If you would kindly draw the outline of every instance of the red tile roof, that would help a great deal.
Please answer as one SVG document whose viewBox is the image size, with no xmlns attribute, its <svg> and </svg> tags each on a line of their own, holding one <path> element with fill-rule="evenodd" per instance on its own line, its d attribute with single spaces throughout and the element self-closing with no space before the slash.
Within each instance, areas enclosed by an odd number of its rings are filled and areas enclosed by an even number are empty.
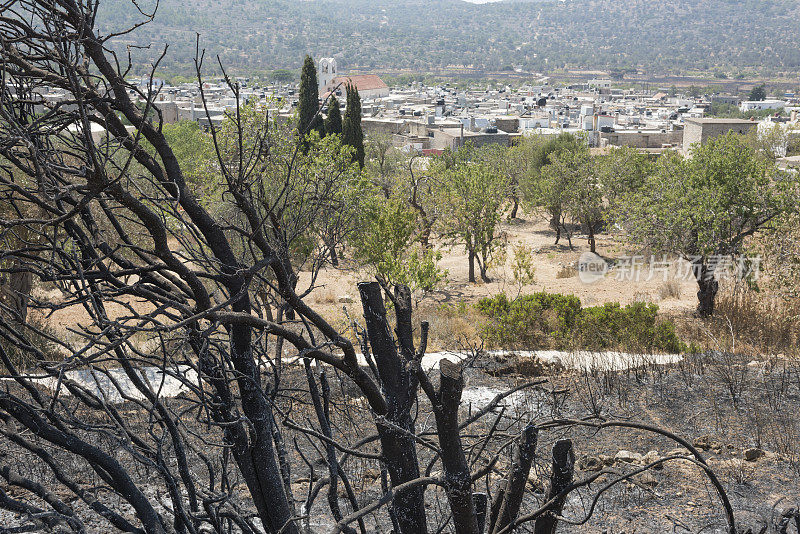
<svg viewBox="0 0 800 534">
<path fill-rule="evenodd" d="M 346 84 L 348 81 L 356 85 L 357 89 L 360 91 L 372 90 L 388 88 L 388 87 L 378 75 L 354 75 L 352 76 L 338 77 L 334 78 L 332 85 L 336 87 L 339 83 Z"/>
</svg>

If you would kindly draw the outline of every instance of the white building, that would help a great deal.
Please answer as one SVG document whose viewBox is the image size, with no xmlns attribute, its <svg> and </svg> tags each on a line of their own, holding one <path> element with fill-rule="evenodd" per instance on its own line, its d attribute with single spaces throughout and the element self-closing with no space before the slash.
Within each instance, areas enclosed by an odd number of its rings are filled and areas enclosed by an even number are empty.
<svg viewBox="0 0 800 534">
<path fill-rule="evenodd" d="M 587 82 L 590 88 L 605 89 L 610 89 L 612 83 L 610 79 L 591 79 Z"/>
<path fill-rule="evenodd" d="M 318 64 L 318 72 L 317 74 L 320 93 L 324 93 L 325 88 L 329 86 L 337 75 L 337 67 L 335 58 L 329 57 L 321 58 Z"/>
<path fill-rule="evenodd" d="M 780 100 L 765 100 L 761 101 L 743 101 L 740 105 L 741 112 L 767 110 L 779 110 L 785 108 L 785 102 Z"/>
</svg>

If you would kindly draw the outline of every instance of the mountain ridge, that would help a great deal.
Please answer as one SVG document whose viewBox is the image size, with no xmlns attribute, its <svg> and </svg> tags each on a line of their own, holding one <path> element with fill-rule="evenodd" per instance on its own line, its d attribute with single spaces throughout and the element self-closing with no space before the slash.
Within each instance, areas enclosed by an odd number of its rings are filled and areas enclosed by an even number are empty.
<svg viewBox="0 0 800 534">
<path fill-rule="evenodd" d="M 286 0 L 162 0 L 154 21 L 130 34 L 111 40 L 112 48 L 123 52 L 128 45 L 151 46 L 150 51 L 134 51 L 139 70 L 169 42 L 170 50 L 162 65 L 167 72 L 190 72 L 197 33 L 201 33 L 201 45 L 234 71 L 265 71 L 278 68 L 298 68 L 305 53 L 336 57 L 342 67 L 423 71 L 460 67 L 491 71 L 517 67 L 529 72 L 563 68 L 628 69 L 664 72 L 697 70 L 727 72 L 800 71 L 800 53 L 795 40 L 800 31 L 800 4 L 793 0 L 626 0 L 516 0 L 479 4 L 456 0 L 316 0 L 301 2 Z M 103 0 L 96 22 L 102 32 L 116 31 L 144 18 L 127 0 Z M 138 3 L 146 11 L 154 2 L 145 0 Z"/>
</svg>

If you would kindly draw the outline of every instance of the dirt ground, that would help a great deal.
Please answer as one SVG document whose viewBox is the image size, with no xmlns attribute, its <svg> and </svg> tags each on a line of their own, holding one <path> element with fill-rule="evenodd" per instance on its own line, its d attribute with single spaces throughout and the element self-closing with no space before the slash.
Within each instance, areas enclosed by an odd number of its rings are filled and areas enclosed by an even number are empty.
<svg viewBox="0 0 800 534">
<path fill-rule="evenodd" d="M 480 298 L 504 292 L 514 296 L 519 289 L 513 281 L 511 266 L 514 245 L 522 244 L 531 250 L 536 281 L 522 288 L 522 294 L 538 291 L 556 292 L 578 296 L 585 307 L 609 302 L 619 302 L 624 305 L 636 301 L 656 302 L 662 310 L 682 312 L 694 310 L 696 286 L 694 281 L 683 276 L 679 281 L 681 297 L 662 299 L 660 291 L 664 283 L 664 275 L 656 269 L 651 275 L 648 265 L 642 264 L 638 278 L 623 270 L 612 271 L 603 279 L 590 284 L 583 283 L 575 272 L 564 278 L 564 267 L 575 266 L 582 253 L 590 251 L 585 235 L 573 235 L 573 251 L 563 237 L 558 245 L 554 244 L 556 235 L 541 216 L 526 215 L 526 219 L 501 224 L 501 230 L 506 241 L 507 258 L 506 265 L 490 268 L 491 283 L 468 284 L 468 263 L 463 247 L 458 245 L 448 247 L 440 244 L 442 259 L 438 265 L 449 274 L 441 288 L 429 295 L 419 295 L 418 303 L 467 301 L 473 302 Z M 337 301 L 339 297 L 355 296 L 355 283 L 368 278 L 369 274 L 347 267 L 337 269 L 327 268 L 316 281 L 319 289 L 311 299 L 322 305 L 322 312 L 329 312 L 339 307 Z M 613 236 L 604 234 L 597 237 L 597 252 L 605 259 L 612 262 L 634 254 Z M 666 279 L 673 279 L 679 274 L 676 265 Z"/>
<path fill-rule="evenodd" d="M 602 279 L 590 284 L 583 283 L 575 270 L 567 269 L 575 266 L 581 254 L 589 250 L 586 236 L 573 235 L 571 251 L 565 239 L 555 246 L 555 235 L 541 215 L 525 214 L 523 219 L 501 224 L 502 239 L 506 242 L 506 264 L 490 267 L 491 282 L 468 283 L 468 264 L 463 246 L 436 244 L 443 256 L 438 266 L 447 272 L 447 277 L 436 291 L 426 294 L 418 291 L 415 297 L 417 309 L 429 314 L 444 305 L 472 304 L 482 297 L 495 295 L 504 292 L 511 296 L 541 291 L 572 294 L 580 298 L 584 307 L 617 301 L 624 305 L 636 301 L 656 303 L 662 312 L 672 315 L 687 315 L 696 305 L 696 283 L 686 275 L 685 264 L 675 265 L 667 276 L 655 266 L 652 273 L 645 257 L 635 260 L 641 265 L 636 276 L 631 269 L 623 268 L 612 270 Z M 360 319 L 362 313 L 356 285 L 360 281 L 373 279 L 368 271 L 353 266 L 345 249 L 344 259 L 338 268 L 327 266 L 317 276 L 315 289 L 307 299 L 308 303 L 335 325 L 344 329 L 349 323 L 344 307 L 351 318 Z M 83 307 L 73 306 L 57 310 L 45 320 L 49 326 L 68 338 L 73 335 L 68 330 L 90 322 Z M 511 266 L 514 246 L 521 244 L 529 249 L 535 271 L 535 283 L 519 288 L 514 281 Z M 611 263 L 636 254 L 626 249 L 621 241 L 607 233 L 597 237 L 597 252 Z M 45 291 L 38 289 L 34 294 L 39 298 L 57 300 L 60 293 L 56 290 Z M 309 272 L 300 272 L 299 289 L 307 288 L 311 278 Z M 122 305 L 108 304 L 109 316 L 126 313 Z M 675 280 L 671 295 L 664 295 L 665 279 Z M 144 312 L 148 304 L 133 301 L 128 304 Z M 432 350 L 452 347 L 436 346 L 435 335 Z"/>
</svg>

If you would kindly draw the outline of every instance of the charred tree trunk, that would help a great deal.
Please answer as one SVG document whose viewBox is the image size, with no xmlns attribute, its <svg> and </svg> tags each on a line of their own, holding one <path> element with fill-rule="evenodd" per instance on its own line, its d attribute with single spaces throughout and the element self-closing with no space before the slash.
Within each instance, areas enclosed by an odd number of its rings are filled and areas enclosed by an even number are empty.
<svg viewBox="0 0 800 534">
<path fill-rule="evenodd" d="M 323 404 L 323 396 L 327 399 L 328 393 L 325 389 L 324 375 L 320 376 L 323 387 L 322 394 L 317 385 L 311 366 L 310 358 L 305 358 L 303 362 L 310 394 L 314 408 L 322 433 L 330 440 L 325 447 L 326 458 L 329 474 L 328 495 L 327 495 L 329 507 L 334 518 L 338 523 L 343 517 L 338 500 L 339 466 L 335 448 L 332 444 L 333 436 L 328 415 Z M 345 534 L 353 534 L 353 530 L 349 528 L 344 528 Z"/>
<path fill-rule="evenodd" d="M 434 409 L 445 480 L 445 488 L 450 506 L 456 534 L 480 534 L 473 500 L 471 475 L 468 463 L 462 447 L 458 422 L 458 410 L 464 383 L 461 365 L 445 359 L 440 362 L 440 387 L 438 393 L 438 404 Z"/>
<path fill-rule="evenodd" d="M 297 516 L 293 491 L 291 487 L 292 478 L 291 477 L 291 466 L 288 453 L 280 427 L 275 420 L 273 415 L 272 425 L 273 433 L 273 440 L 283 483 L 292 516 Z"/>
<path fill-rule="evenodd" d="M 490 526 L 492 532 L 500 532 L 515 520 L 518 515 L 532 463 L 534 459 L 537 442 L 537 430 L 534 424 L 530 424 L 525 429 L 518 445 L 505 487 L 502 500 L 497 512 L 496 523 Z"/>
<path fill-rule="evenodd" d="M 483 534 L 485 530 L 487 516 L 488 502 L 488 493 L 478 492 L 472 494 L 473 504 L 475 511 L 478 528 L 478 533 Z"/>
<path fill-rule="evenodd" d="M 412 307 L 411 290 L 406 286 L 397 284 L 394 288 L 394 297 L 395 311 L 397 322 L 395 331 L 400 348 L 402 357 L 407 361 L 411 361 L 414 357 L 414 344 L 412 322 Z M 411 376 L 412 385 L 416 385 L 415 378 Z"/>
<path fill-rule="evenodd" d="M 571 440 L 559 440 L 553 447 L 553 459 L 550 480 L 550 485 L 547 496 L 547 502 L 555 498 L 572 484 L 574 469 L 574 454 Z M 536 520 L 534 534 L 554 534 L 557 527 L 557 520 L 556 516 L 560 514 L 566 499 L 563 495 L 554 504 L 550 510 Z"/>
<path fill-rule="evenodd" d="M 508 485 L 508 479 L 500 480 L 497 486 L 494 498 L 491 504 L 488 533 L 491 534 L 496 530 L 495 526 L 505 499 L 505 495 Z"/>
<path fill-rule="evenodd" d="M 410 410 L 416 400 L 416 381 L 401 360 L 388 325 L 381 287 L 377 282 L 366 282 L 358 284 L 363 307 L 367 333 L 381 384 L 387 403 L 386 424 L 377 424 L 383 454 L 392 486 L 396 486 L 419 477 L 420 473 L 414 436 L 414 425 Z M 400 528 L 400 534 L 425 534 L 427 530 L 423 488 L 419 487 L 397 494 L 392 505 L 392 512 Z M 410 349 L 413 354 L 413 346 L 408 346 L 409 338 L 407 329 L 404 325 L 400 330 L 401 346 L 404 353 Z M 405 309 L 398 317 L 398 323 L 405 323 Z M 407 314 L 410 319 L 410 307 Z"/>
<path fill-rule="evenodd" d="M 698 303 L 697 312 L 700 317 L 706 318 L 713 316 L 715 305 L 715 299 L 719 288 L 719 284 L 714 275 L 714 270 L 703 261 L 698 261 L 693 264 L 693 269 L 699 289 L 697 293 Z"/>
<path fill-rule="evenodd" d="M 271 409 L 259 384 L 258 369 L 252 357 L 251 348 L 251 332 L 249 327 L 241 325 L 233 325 L 230 332 L 231 342 L 231 360 L 240 376 L 237 382 L 241 395 L 243 412 L 250 422 L 251 428 L 245 443 L 234 444 L 233 453 L 245 479 L 266 531 L 272 533 L 298 534 L 299 530 L 292 521 L 293 517 L 284 488 L 281 472 L 276 460 L 273 444 L 272 419 Z"/>
</svg>

